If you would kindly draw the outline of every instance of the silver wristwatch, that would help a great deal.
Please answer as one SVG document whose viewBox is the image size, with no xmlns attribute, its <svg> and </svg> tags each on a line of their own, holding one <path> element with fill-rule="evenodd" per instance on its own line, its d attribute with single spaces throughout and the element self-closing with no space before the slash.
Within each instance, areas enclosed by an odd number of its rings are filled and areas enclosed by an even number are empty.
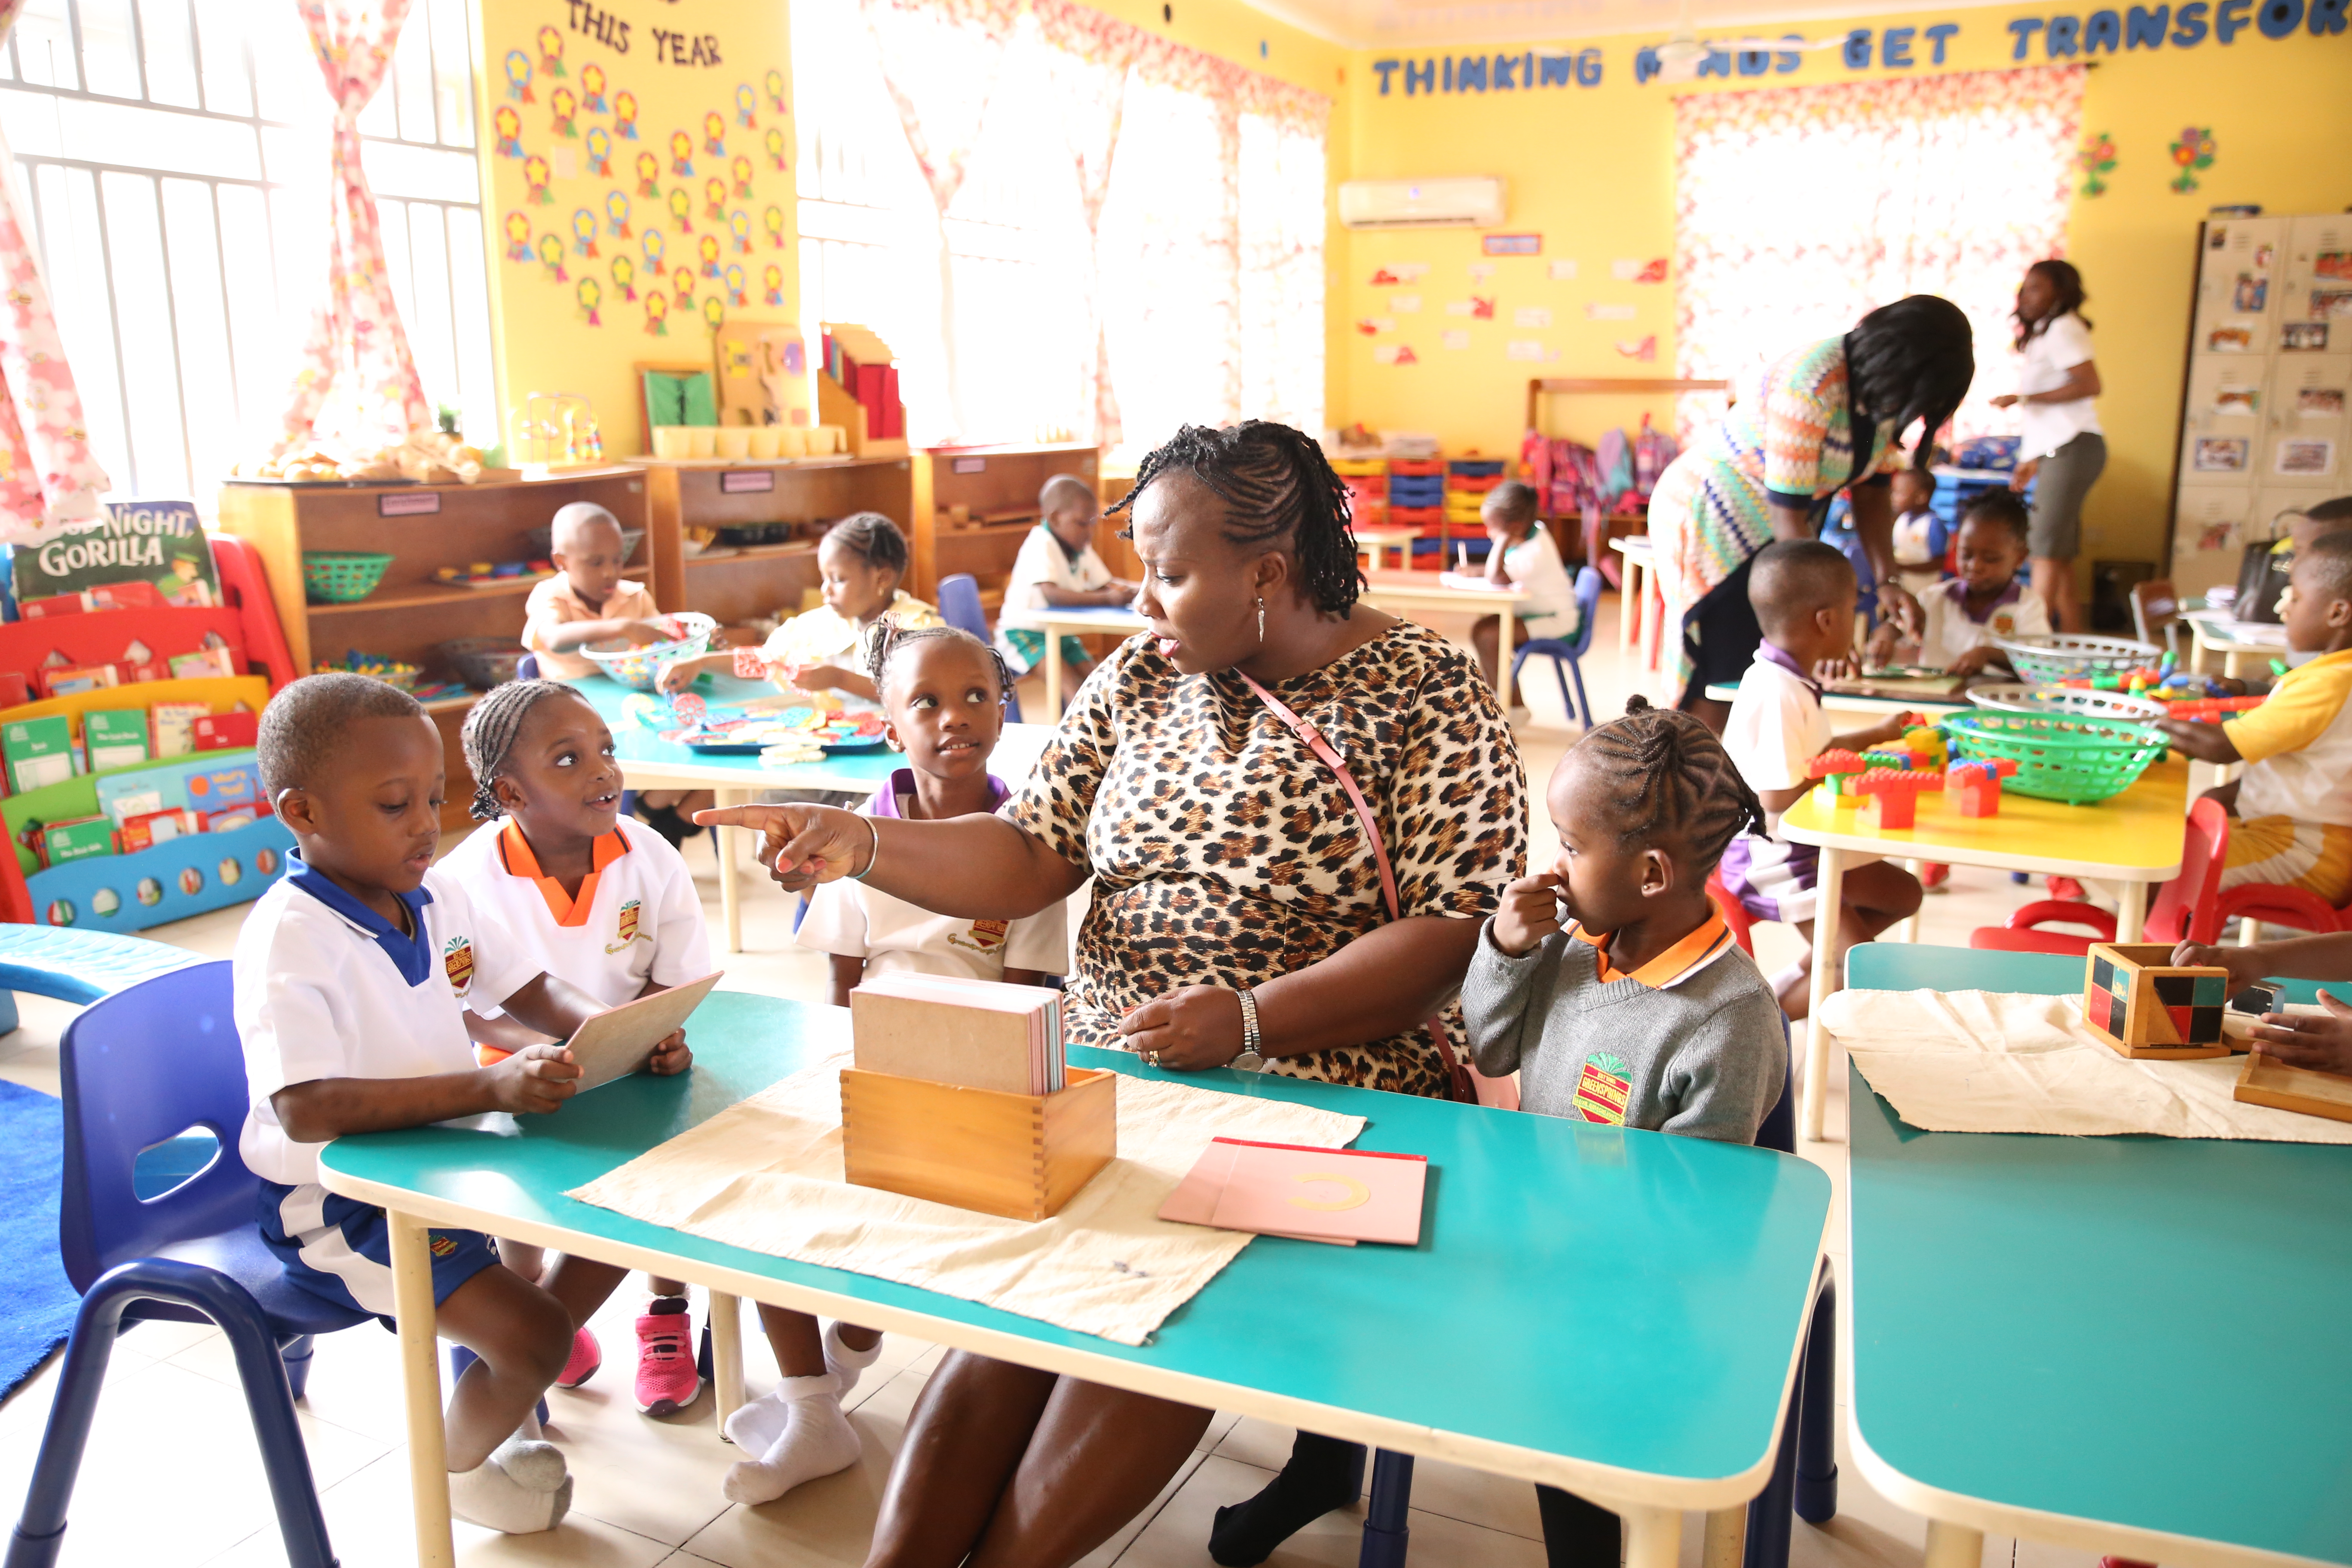
<svg viewBox="0 0 2352 1568">
<path fill-rule="evenodd" d="M 1264 1071 L 1268 1064 L 1260 1052 L 1261 1036 L 1256 1005 L 1253 989 L 1242 986 L 1235 991 L 1242 1010 L 1244 1040 L 1242 1051 L 1226 1065 L 1238 1070 Z"/>
</svg>

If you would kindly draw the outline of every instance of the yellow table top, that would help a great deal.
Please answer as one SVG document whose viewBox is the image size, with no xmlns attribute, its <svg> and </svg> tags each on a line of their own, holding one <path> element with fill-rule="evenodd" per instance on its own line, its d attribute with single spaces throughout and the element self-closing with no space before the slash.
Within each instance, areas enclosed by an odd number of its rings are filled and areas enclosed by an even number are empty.
<svg viewBox="0 0 2352 1568">
<path fill-rule="evenodd" d="M 1914 829 L 1878 833 L 1860 826 L 1860 809 L 1825 805 L 1817 788 L 1791 806 L 1780 821 L 1783 835 L 1793 842 L 1891 857 L 2108 880 L 2163 881 L 2178 874 L 2184 844 L 2188 766 L 2176 757 L 2151 765 L 2130 788 L 2106 801 L 2077 807 L 2004 791 L 1998 815 L 1983 818 L 1960 816 L 1950 795 L 1937 791 L 1918 794 Z"/>
</svg>

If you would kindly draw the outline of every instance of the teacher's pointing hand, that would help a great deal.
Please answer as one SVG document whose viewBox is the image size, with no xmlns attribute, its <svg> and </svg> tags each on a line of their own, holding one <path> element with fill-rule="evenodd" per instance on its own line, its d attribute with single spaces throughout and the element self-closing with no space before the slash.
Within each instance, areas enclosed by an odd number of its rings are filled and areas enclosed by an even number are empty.
<svg viewBox="0 0 2352 1568">
<path fill-rule="evenodd" d="M 781 887 L 789 891 L 869 871 L 878 845 L 878 835 L 868 819 L 845 810 L 817 805 L 753 805 L 698 810 L 693 819 L 703 826 L 741 827 L 761 832 L 763 840 L 755 857 Z"/>
</svg>

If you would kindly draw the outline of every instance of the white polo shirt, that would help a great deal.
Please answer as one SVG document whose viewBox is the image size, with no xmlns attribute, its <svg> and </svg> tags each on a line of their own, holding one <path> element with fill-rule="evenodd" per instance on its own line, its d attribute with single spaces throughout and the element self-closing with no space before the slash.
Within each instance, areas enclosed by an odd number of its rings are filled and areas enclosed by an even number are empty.
<svg viewBox="0 0 2352 1568">
<path fill-rule="evenodd" d="M 1518 610 L 1518 618 L 1527 625 L 1530 637 L 1572 640 L 1580 630 L 1580 616 L 1571 581 L 1550 531 L 1539 524 L 1532 534 L 1513 543 L 1504 552 L 1504 571 L 1515 587 L 1532 600 Z"/>
<path fill-rule="evenodd" d="M 296 1143 L 280 1127 L 269 1097 L 284 1087 L 333 1078 L 401 1079 L 474 1070 L 475 1058 L 461 1016 L 467 1005 L 494 1006 L 538 976 L 542 967 L 519 942 L 479 940 L 488 924 L 454 878 L 436 868 L 408 900 L 415 937 L 406 936 L 290 852 L 289 874 L 262 895 L 244 921 L 233 956 L 234 1008 L 248 1079 L 249 1110 L 238 1147 L 247 1166 L 267 1180 L 295 1185 L 317 1181 L 316 1144 Z"/>
<path fill-rule="evenodd" d="M 2079 315 L 2071 311 L 2049 321 L 2020 351 L 2019 392 L 2029 395 L 2052 391 L 2065 384 L 2074 368 L 2095 359 L 2091 333 Z M 2021 418 L 2021 461 L 2038 459 L 2053 454 L 2082 433 L 2102 433 L 2093 398 L 2085 397 L 2055 404 L 2021 402 L 2016 406 Z"/>
<path fill-rule="evenodd" d="M 637 998 L 649 981 L 668 988 L 700 978 L 712 971 L 703 911 L 692 878 L 679 853 L 650 828 L 625 816 L 594 844 L 592 869 L 574 896 L 567 897 L 556 880 L 543 877 L 528 842 L 511 817 L 477 829 L 446 857 L 437 868 L 462 880 L 485 921 L 541 969 L 611 1006 Z M 490 1010 L 478 1004 L 473 1010 L 487 1016 Z"/>
<path fill-rule="evenodd" d="M 1980 620 L 1972 617 L 1966 605 L 1967 586 L 1962 579 L 1953 578 L 1936 584 L 1917 595 L 1924 618 L 1919 663 L 1935 668 L 1948 668 L 1961 655 L 2001 638 L 2050 635 L 2053 629 L 2042 599 L 2020 579 L 2014 579 Z"/>
<path fill-rule="evenodd" d="M 1066 973 L 1070 962 L 1063 903 L 1058 901 L 1037 915 L 1015 921 L 979 920 L 940 915 L 846 878 L 815 887 L 795 938 L 802 946 L 832 954 L 864 958 L 868 973 L 911 972 L 1001 982 L 1007 967 L 1052 974 Z M 863 809 L 867 816 L 898 817 L 897 797 L 913 791 L 912 769 L 900 768 Z M 1010 795 L 1009 787 L 992 775 L 992 811 Z"/>
<path fill-rule="evenodd" d="M 1743 678 L 1725 724 L 1722 743 L 1745 782 L 1755 791 L 1783 790 L 1808 783 L 1808 763 L 1831 746 L 1834 733 L 1813 685 L 1785 652 L 1767 642 L 1759 646 Z M 1752 864 L 1776 864 L 1786 858 L 1786 843 L 1778 837 L 1779 813 L 1768 814 L 1768 839 L 1749 835 Z"/>
<path fill-rule="evenodd" d="M 1003 605 L 1011 610 L 1041 610 L 1048 607 L 1041 589 L 1049 586 L 1074 592 L 1098 590 L 1113 582 L 1113 574 L 1090 543 L 1074 558 L 1049 528 L 1040 521 L 1024 535 L 1004 590 Z M 1001 629 L 996 639 L 999 651 L 1018 668 L 1025 668 L 1025 659 Z"/>
</svg>

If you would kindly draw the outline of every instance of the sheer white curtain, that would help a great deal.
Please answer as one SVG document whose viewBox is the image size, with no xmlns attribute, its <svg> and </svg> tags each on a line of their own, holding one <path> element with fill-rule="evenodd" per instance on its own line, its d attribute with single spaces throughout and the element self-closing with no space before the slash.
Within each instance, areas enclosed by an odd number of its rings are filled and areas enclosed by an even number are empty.
<svg viewBox="0 0 2352 1568">
<path fill-rule="evenodd" d="M 1844 332 L 1867 310 L 1913 293 L 1937 293 L 1960 306 L 1974 325 L 1979 375 L 1954 423 L 1960 436 L 2015 430 L 2014 417 L 1986 405 L 2007 379 L 1984 373 L 2009 356 L 2013 291 L 2032 261 L 2063 254 L 2068 196 L 2080 120 L 2082 68 L 2056 67 L 1686 96 L 1677 100 L 1677 374 L 1693 378 L 1723 377 L 1807 342 Z M 1686 399 L 1685 422 L 1712 401 Z"/>
</svg>

